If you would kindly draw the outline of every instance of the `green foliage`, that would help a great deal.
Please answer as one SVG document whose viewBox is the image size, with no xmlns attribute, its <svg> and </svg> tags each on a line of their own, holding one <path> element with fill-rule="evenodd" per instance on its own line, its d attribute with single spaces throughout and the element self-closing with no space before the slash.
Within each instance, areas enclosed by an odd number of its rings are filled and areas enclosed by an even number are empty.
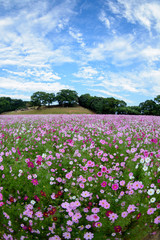
<svg viewBox="0 0 160 240">
<path fill-rule="evenodd" d="M 146 101 L 139 104 L 139 106 L 141 110 L 141 114 L 146 115 L 158 115 L 158 111 L 156 110 L 158 110 L 156 102 L 152 100 L 146 100 Z"/>
<path fill-rule="evenodd" d="M 60 106 L 73 106 L 77 105 L 78 101 L 78 95 L 76 91 L 67 89 L 62 89 L 62 90 L 58 92 L 56 96 L 56 100 L 57 100 Z"/>
<path fill-rule="evenodd" d="M 23 108 L 26 106 L 25 102 L 20 99 L 12 99 L 9 97 L 0 97 L 0 113 L 9 111 L 13 111 L 18 109 Z"/>
<path fill-rule="evenodd" d="M 42 92 L 39 91 L 34 93 L 33 94 L 31 97 L 31 99 L 33 106 L 38 106 L 40 107 L 42 105 L 48 105 L 52 104 L 52 102 L 56 101 L 55 96 L 55 94 L 54 93 L 50 93 Z"/>
</svg>

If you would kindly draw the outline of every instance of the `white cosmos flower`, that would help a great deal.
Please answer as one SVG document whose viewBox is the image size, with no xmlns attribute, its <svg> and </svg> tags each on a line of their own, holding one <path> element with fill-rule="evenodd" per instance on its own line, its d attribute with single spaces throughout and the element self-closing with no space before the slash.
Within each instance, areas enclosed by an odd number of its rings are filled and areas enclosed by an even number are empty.
<svg viewBox="0 0 160 240">
<path fill-rule="evenodd" d="M 145 165 L 143 168 L 144 171 L 147 171 L 148 169 L 147 165 L 146 167 Z"/>
<path fill-rule="evenodd" d="M 156 192 L 158 195 L 160 193 L 160 189 L 157 189 Z"/>
<path fill-rule="evenodd" d="M 141 158 L 140 163 L 144 163 L 144 159 L 142 159 Z"/>
<path fill-rule="evenodd" d="M 149 189 L 147 192 L 149 196 L 150 194 L 150 196 L 154 194 L 155 190 L 154 192 L 154 189 Z"/>
<path fill-rule="evenodd" d="M 33 205 L 37 202 L 35 200 L 31 200 L 30 204 L 31 203 Z"/>
<path fill-rule="evenodd" d="M 150 199 L 150 203 L 154 203 L 156 200 L 156 198 L 154 197 Z"/>
<path fill-rule="evenodd" d="M 148 157 L 146 159 L 145 157 L 145 162 L 148 163 L 152 160 Z"/>
<path fill-rule="evenodd" d="M 160 171 L 160 167 L 158 167 L 157 171 L 159 172 Z"/>
</svg>

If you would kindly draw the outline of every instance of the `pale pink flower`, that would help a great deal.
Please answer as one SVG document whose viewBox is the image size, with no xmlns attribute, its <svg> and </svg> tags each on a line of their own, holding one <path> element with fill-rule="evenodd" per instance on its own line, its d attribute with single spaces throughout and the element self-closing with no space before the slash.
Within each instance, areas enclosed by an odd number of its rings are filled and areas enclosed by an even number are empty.
<svg viewBox="0 0 160 240">
<path fill-rule="evenodd" d="M 156 209 L 157 208 L 149 208 L 147 212 L 148 216 L 149 215 L 153 214 Z"/>
<path fill-rule="evenodd" d="M 127 212 L 130 213 L 135 211 L 136 207 L 135 205 L 129 205 L 127 209 Z"/>
<path fill-rule="evenodd" d="M 91 211 L 94 213 L 98 213 L 100 210 L 100 209 L 95 207 L 95 209 L 94 207 Z"/>
<path fill-rule="evenodd" d="M 125 211 L 121 213 L 121 215 L 124 219 L 128 214 L 128 213 L 129 212 Z"/>
<path fill-rule="evenodd" d="M 82 197 L 87 198 L 85 197 L 90 197 L 91 195 L 91 193 L 87 191 L 83 191 L 81 194 Z"/>
<path fill-rule="evenodd" d="M 70 179 L 72 176 L 73 171 L 69 171 L 71 172 L 69 172 L 64 176 L 68 179 Z"/>
<path fill-rule="evenodd" d="M 159 224 L 160 222 L 160 216 L 157 216 L 154 220 L 155 225 L 156 224 Z"/>
<path fill-rule="evenodd" d="M 35 213 L 35 216 L 39 218 L 42 218 L 43 216 L 42 212 L 40 211 L 39 211 Z"/>
<path fill-rule="evenodd" d="M 109 214 L 108 218 L 113 222 L 118 218 L 118 215 L 114 213 L 110 213 L 112 214 Z"/>
<path fill-rule="evenodd" d="M 84 239 L 89 240 L 93 239 L 94 235 L 94 234 L 90 232 L 86 232 L 84 235 Z"/>
</svg>

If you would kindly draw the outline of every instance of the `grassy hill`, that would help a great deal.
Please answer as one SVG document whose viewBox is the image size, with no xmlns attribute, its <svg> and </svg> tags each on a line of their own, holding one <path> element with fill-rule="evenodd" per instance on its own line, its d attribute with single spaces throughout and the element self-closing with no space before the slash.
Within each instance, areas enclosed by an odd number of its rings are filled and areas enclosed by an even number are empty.
<svg viewBox="0 0 160 240">
<path fill-rule="evenodd" d="M 29 108 L 26 110 L 18 110 L 10 112 L 3 113 L 2 115 L 14 115 L 31 114 L 94 114 L 93 112 L 87 109 L 80 106 L 74 107 L 60 107 L 57 106 L 53 107 L 42 107 L 39 109 L 33 108 Z"/>
</svg>

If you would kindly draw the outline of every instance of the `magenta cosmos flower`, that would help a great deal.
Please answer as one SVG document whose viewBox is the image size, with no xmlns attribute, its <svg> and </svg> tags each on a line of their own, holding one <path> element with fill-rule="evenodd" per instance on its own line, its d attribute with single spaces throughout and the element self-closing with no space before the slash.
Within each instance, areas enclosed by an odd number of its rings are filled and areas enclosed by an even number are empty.
<svg viewBox="0 0 160 240">
<path fill-rule="evenodd" d="M 104 181 L 101 183 L 101 187 L 106 187 L 107 183 L 108 182 Z"/>
<path fill-rule="evenodd" d="M 112 184 L 112 190 L 115 190 L 116 191 L 119 187 L 120 186 L 116 183 L 117 184 Z"/>
<path fill-rule="evenodd" d="M 33 179 L 30 181 L 34 184 L 33 185 L 37 186 L 35 185 L 38 185 L 38 183 L 37 179 Z"/>
</svg>

